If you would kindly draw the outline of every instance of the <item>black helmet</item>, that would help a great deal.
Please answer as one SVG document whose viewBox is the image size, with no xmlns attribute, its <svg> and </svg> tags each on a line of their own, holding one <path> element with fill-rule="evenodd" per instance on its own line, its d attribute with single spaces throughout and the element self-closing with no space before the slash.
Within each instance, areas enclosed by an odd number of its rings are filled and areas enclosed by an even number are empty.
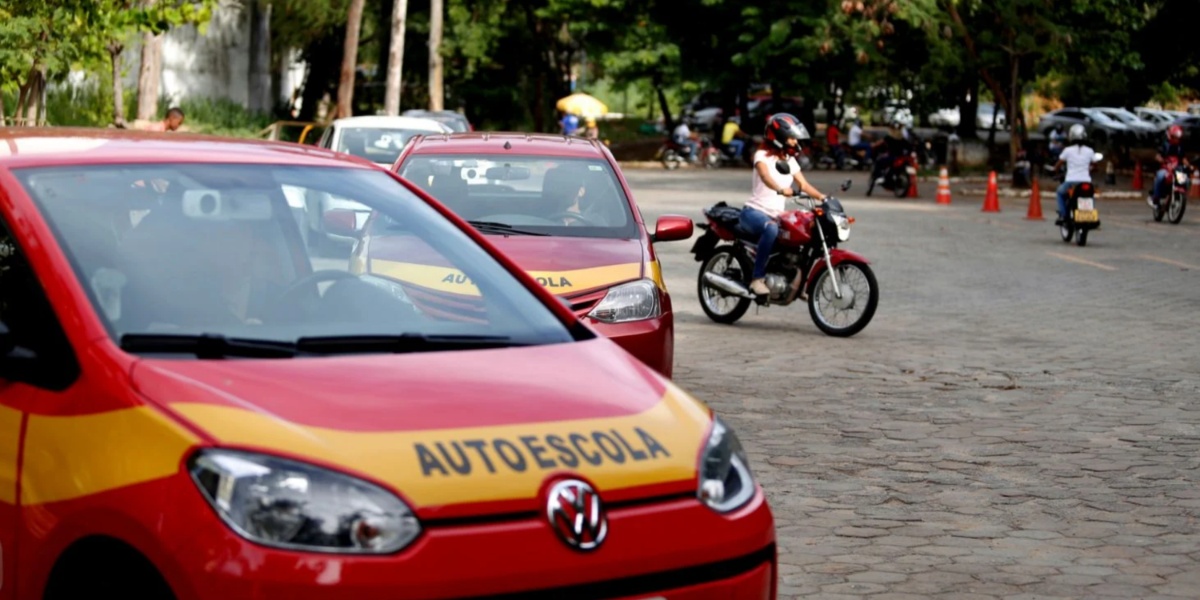
<svg viewBox="0 0 1200 600">
<path fill-rule="evenodd" d="M 781 151 L 787 151 L 787 139 L 794 138 L 799 143 L 810 139 L 810 135 L 804 125 L 794 116 L 788 113 L 776 113 L 769 118 L 766 125 L 764 135 L 766 142 L 775 149 Z"/>
</svg>

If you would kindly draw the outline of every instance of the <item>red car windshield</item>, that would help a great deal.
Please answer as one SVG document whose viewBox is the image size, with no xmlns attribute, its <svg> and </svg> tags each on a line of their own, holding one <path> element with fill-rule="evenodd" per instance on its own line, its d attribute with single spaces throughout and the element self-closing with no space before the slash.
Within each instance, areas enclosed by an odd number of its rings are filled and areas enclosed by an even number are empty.
<svg viewBox="0 0 1200 600">
<path fill-rule="evenodd" d="M 384 172 L 357 168 L 222 164 L 129 164 L 19 169 L 15 173 L 52 227 L 82 286 L 115 340 L 123 343 L 126 336 L 201 336 L 299 345 L 301 339 L 360 339 L 364 337 L 487 339 L 525 346 L 570 341 L 573 335 L 551 310 L 460 229 Z M 392 235 L 403 240 L 413 261 L 457 272 L 472 282 L 477 299 L 469 319 L 450 313 L 441 298 L 433 297 L 420 284 L 370 272 L 348 256 L 315 251 L 302 232 L 307 212 L 321 206 L 323 222 L 354 238 L 362 224 L 345 204 L 388 216 Z"/>
<path fill-rule="evenodd" d="M 434 155 L 415 154 L 407 158 L 400 168 L 401 176 L 421 187 L 461 217 L 476 224 L 485 233 L 505 233 L 495 228 L 495 224 L 531 233 L 552 236 L 633 239 L 640 233 L 624 189 L 608 162 L 600 159 L 573 159 L 540 156 Z"/>
</svg>

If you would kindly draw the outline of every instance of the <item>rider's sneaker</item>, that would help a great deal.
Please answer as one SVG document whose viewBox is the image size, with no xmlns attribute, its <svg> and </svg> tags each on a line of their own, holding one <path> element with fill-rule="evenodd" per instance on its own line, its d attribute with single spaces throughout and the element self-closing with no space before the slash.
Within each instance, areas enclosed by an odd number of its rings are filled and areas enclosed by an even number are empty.
<svg viewBox="0 0 1200 600">
<path fill-rule="evenodd" d="M 754 293 L 761 296 L 764 295 L 769 295 L 770 291 L 763 279 L 756 279 L 750 282 L 750 290 Z"/>
<path fill-rule="evenodd" d="M 1147 196 L 1147 204 L 1152 208 L 1153 208 L 1157 205 L 1153 196 Z"/>
</svg>

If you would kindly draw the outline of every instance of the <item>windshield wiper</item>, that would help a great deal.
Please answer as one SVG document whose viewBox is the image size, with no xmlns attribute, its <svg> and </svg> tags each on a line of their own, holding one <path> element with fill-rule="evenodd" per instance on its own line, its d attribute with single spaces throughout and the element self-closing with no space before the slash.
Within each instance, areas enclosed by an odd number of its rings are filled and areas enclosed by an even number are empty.
<svg viewBox="0 0 1200 600">
<path fill-rule="evenodd" d="M 478 229 L 485 232 L 506 234 L 507 235 L 520 235 L 543 236 L 550 235 L 547 233 L 530 231 L 517 228 L 509 224 L 500 222 L 488 221 L 469 220 L 468 223 Z"/>
<path fill-rule="evenodd" d="M 303 337 L 297 340 L 295 346 L 300 352 L 322 354 L 349 353 L 397 353 L 453 350 L 502 348 L 523 345 L 505 336 L 471 335 L 443 335 L 401 334 L 399 335 L 359 335 Z"/>
<path fill-rule="evenodd" d="M 230 338 L 219 334 L 204 333 L 200 334 L 126 334 L 121 337 L 120 346 L 123 350 L 136 353 L 170 353 L 193 354 L 202 359 L 233 357 L 262 358 L 291 358 L 297 355 L 296 344 L 285 341 L 241 338 Z"/>
</svg>

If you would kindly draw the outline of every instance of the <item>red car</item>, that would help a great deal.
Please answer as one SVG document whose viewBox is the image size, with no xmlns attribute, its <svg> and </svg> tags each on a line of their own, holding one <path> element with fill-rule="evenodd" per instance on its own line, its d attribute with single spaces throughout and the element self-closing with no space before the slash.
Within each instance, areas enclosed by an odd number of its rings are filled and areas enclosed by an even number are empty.
<svg viewBox="0 0 1200 600">
<path fill-rule="evenodd" d="M 481 235 L 392 173 L 356 158 L 288 144 L 238 141 L 179 134 L 31 129 L 0 130 L 0 600 L 77 598 L 200 599 L 271 598 L 775 598 L 776 562 L 773 517 L 736 437 L 710 410 L 589 327 Z M 420 260 L 461 270 L 477 288 L 469 309 L 411 283 L 347 269 L 346 261 L 313 256 L 299 232 L 309 192 L 359 202 Z M 324 216 L 334 225 L 345 216 L 332 210 Z"/>
<path fill-rule="evenodd" d="M 672 376 L 674 331 L 672 307 L 652 242 L 689 239 L 694 225 L 686 216 L 663 216 L 649 232 L 620 169 L 607 147 L 597 141 L 561 136 L 503 133 L 464 133 L 460 134 L 413 136 L 392 169 L 423 189 L 478 230 L 549 290 L 564 300 L 579 318 L 667 377 Z M 421 286 L 421 293 L 454 296 L 468 306 L 476 290 L 459 271 L 413 258 L 413 253 L 386 233 L 387 224 L 377 220 L 367 226 L 365 235 L 354 251 L 355 260 L 366 270 Z"/>
</svg>

